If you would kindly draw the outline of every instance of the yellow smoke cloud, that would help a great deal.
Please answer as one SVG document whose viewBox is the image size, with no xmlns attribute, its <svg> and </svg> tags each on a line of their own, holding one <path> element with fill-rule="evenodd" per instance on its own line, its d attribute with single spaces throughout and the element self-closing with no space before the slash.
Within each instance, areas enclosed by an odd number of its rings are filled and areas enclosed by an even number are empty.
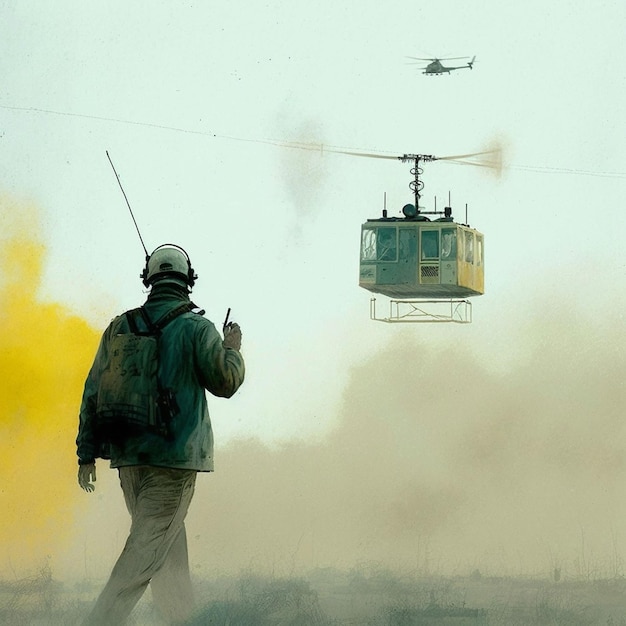
<svg viewBox="0 0 626 626">
<path fill-rule="evenodd" d="M 41 278 L 45 247 L 38 238 L 38 211 L 32 206 L 27 206 L 0 195 L 0 215 L 4 229 L 0 246 L 0 370 L 2 377 L 0 388 L 0 545 L 0 570 L 10 565 L 14 570 L 37 567 L 70 528 L 77 498 L 81 495 L 76 482 L 75 439 L 79 404 L 85 377 L 97 345 L 98 335 L 87 323 L 57 304 L 40 302 L 35 295 Z"/>
</svg>

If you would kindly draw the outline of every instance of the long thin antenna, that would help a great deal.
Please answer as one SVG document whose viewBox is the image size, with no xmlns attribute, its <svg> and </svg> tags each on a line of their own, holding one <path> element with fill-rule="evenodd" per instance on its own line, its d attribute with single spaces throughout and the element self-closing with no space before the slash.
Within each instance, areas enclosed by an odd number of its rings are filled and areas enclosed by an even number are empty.
<svg viewBox="0 0 626 626">
<path fill-rule="evenodd" d="M 148 252 L 142 237 L 137 223 L 131 207 L 125 192 L 122 185 L 118 174 L 107 150 L 106 152 L 107 157 L 115 174 L 118 184 L 121 190 L 131 215 L 134 224 L 138 234 L 141 243 L 147 258 L 150 256 Z"/>
</svg>

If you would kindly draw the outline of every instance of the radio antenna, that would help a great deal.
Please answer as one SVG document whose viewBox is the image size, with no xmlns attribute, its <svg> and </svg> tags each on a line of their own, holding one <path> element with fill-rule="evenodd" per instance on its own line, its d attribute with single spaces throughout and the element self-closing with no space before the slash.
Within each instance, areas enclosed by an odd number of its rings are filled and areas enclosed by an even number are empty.
<svg viewBox="0 0 626 626">
<path fill-rule="evenodd" d="M 142 237 L 137 223 L 131 207 L 125 192 L 122 185 L 118 174 L 107 150 L 106 153 L 108 159 L 114 172 L 119 186 L 121 190 L 127 205 L 139 237 L 141 243 L 143 248 L 146 255 L 146 260 L 150 256 L 147 250 Z"/>
</svg>

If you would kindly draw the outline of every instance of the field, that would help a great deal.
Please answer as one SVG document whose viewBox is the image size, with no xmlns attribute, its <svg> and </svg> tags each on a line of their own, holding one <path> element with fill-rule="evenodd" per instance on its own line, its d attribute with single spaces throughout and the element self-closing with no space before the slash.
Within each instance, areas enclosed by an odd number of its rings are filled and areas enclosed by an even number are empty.
<svg viewBox="0 0 626 626">
<path fill-rule="evenodd" d="M 538 625 L 589 626 L 626 626 L 626 580 L 622 578 L 589 580 L 560 580 L 557 572 L 551 580 L 483 576 L 477 571 L 466 577 L 429 577 L 396 573 L 369 564 L 346 571 L 319 568 L 301 577 L 273 577 L 250 574 L 196 581 L 199 609 L 188 626 L 341 626 L 345 625 L 374 626 L 471 626 L 531 626 Z M 80 624 L 104 582 L 88 581 L 70 584 L 55 580 L 49 568 L 44 568 L 34 576 L 17 580 L 0 580 L 0 623 L 10 626 L 50 625 L 69 626 Z M 129 623 L 139 626 L 161 624 L 154 612 L 149 591 L 136 608 Z"/>
</svg>

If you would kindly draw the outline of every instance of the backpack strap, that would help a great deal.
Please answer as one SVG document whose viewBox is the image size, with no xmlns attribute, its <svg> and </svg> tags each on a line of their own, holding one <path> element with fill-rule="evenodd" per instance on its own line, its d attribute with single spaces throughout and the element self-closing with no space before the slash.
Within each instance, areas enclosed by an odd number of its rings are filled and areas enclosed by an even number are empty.
<svg viewBox="0 0 626 626">
<path fill-rule="evenodd" d="M 131 333 L 144 336 L 158 336 L 163 328 L 170 322 L 177 317 L 195 308 L 194 304 L 190 302 L 184 302 L 168 312 L 157 321 L 154 324 L 150 319 L 147 312 L 143 306 L 135 309 L 130 310 L 125 313 Z M 147 330 L 140 330 L 136 320 L 140 316 Z"/>
<path fill-rule="evenodd" d="M 176 307 L 167 313 L 162 317 L 154 324 L 154 328 L 157 334 L 170 322 L 177 317 L 183 314 L 191 311 L 196 306 L 190 302 L 185 302 Z"/>
<path fill-rule="evenodd" d="M 147 335 L 151 334 L 148 325 L 148 330 L 144 331 L 140 330 L 137 321 L 138 318 L 141 314 L 141 308 L 130 310 L 124 314 L 128 323 L 131 333 L 135 335 Z"/>
</svg>

